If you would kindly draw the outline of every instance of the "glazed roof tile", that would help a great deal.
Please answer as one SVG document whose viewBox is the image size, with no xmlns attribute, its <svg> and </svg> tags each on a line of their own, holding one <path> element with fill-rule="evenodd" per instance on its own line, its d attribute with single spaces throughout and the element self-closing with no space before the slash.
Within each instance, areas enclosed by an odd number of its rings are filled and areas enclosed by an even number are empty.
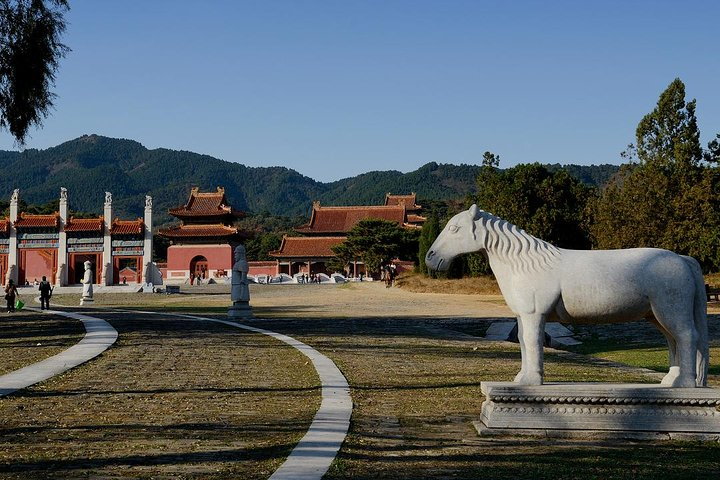
<svg viewBox="0 0 720 480">
<path fill-rule="evenodd" d="M 6 217 L 7 218 L 0 219 L 0 233 L 5 233 L 6 235 L 9 231 L 10 222 L 8 218 Z"/>
<path fill-rule="evenodd" d="M 301 257 L 305 258 L 334 257 L 335 255 L 331 248 L 332 247 L 341 243 L 347 238 L 345 237 L 284 237 L 279 250 L 270 253 L 271 256 L 279 258 Z"/>
<path fill-rule="evenodd" d="M 402 205 L 384 206 L 351 206 L 329 207 L 321 207 L 318 203 L 314 203 L 310 223 L 297 228 L 296 231 L 306 233 L 348 233 L 360 220 L 373 219 L 379 219 L 398 223 L 400 225 L 405 224 L 405 209 Z"/>
<path fill-rule="evenodd" d="M 201 225 L 181 225 L 160 230 L 159 234 L 163 236 L 172 238 L 209 237 L 226 237 L 233 236 L 238 234 L 238 229 L 221 224 Z"/>
<path fill-rule="evenodd" d="M 416 195 L 414 192 L 408 195 L 396 195 L 387 193 L 385 199 L 385 205 L 405 205 L 406 210 L 413 211 L 420 210 L 422 207 L 416 204 Z"/>
<path fill-rule="evenodd" d="M 410 223 L 422 223 L 426 221 L 426 217 L 421 216 L 419 215 L 407 213 L 407 222 Z"/>
<path fill-rule="evenodd" d="M 67 232 L 103 232 L 104 228 L 104 220 L 102 216 L 97 218 L 78 219 L 71 217 L 65 226 L 64 230 Z"/>
<path fill-rule="evenodd" d="M 238 217 L 244 216 L 244 212 L 235 210 L 230 206 L 227 203 L 223 187 L 218 187 L 216 192 L 200 192 L 198 187 L 196 187 L 191 190 L 190 196 L 186 204 L 180 207 L 168 209 L 170 214 L 177 217 L 216 216 L 223 216 L 228 215 Z"/>
<path fill-rule="evenodd" d="M 15 228 L 57 228 L 59 224 L 59 213 L 44 215 L 27 214 L 23 212 L 21 212 L 18 219 L 14 222 Z"/>
<path fill-rule="evenodd" d="M 111 235 L 134 234 L 140 234 L 144 233 L 144 223 L 143 219 L 131 220 L 123 220 L 115 219 L 111 225 Z"/>
</svg>

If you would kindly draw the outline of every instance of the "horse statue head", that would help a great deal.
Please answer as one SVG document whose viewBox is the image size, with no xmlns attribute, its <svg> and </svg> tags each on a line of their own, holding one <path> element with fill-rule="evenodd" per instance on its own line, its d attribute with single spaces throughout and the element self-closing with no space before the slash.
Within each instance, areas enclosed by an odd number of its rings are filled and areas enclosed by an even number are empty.
<svg viewBox="0 0 720 480">
<path fill-rule="evenodd" d="M 425 262 L 430 269 L 437 271 L 446 271 L 455 257 L 462 254 L 478 251 L 484 248 L 487 232 L 476 225 L 476 219 L 480 211 L 474 203 L 469 209 L 454 216 L 448 223 L 433 243 L 426 255 Z"/>
</svg>

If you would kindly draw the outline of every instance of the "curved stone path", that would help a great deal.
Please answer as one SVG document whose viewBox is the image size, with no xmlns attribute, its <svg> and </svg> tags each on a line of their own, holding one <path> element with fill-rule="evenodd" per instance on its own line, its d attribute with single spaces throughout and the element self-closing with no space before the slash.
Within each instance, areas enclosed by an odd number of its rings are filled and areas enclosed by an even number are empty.
<svg viewBox="0 0 720 480">
<path fill-rule="evenodd" d="M 298 443 L 286 460 L 270 478 L 272 480 L 319 480 L 326 473 L 340 448 L 348 432 L 352 410 L 352 402 L 347 381 L 339 369 L 330 359 L 311 347 L 291 337 L 278 333 L 230 321 L 190 315 L 153 312 L 135 312 L 169 315 L 196 320 L 220 323 L 273 337 L 297 349 L 311 360 L 319 376 L 322 389 L 322 399 L 321 404 L 306 434 Z"/>
<path fill-rule="evenodd" d="M 162 315 L 220 323 L 273 337 L 297 349 L 311 360 L 319 376 L 322 389 L 321 404 L 307 432 L 281 466 L 270 478 L 274 480 L 319 480 L 326 473 L 340 448 L 347 434 L 352 410 L 352 402 L 347 381 L 336 365 L 330 359 L 311 347 L 291 337 L 278 333 L 230 321 L 190 315 L 155 312 L 133 312 L 138 313 Z M 117 340 L 118 332 L 105 320 L 77 313 L 50 310 L 46 313 L 82 320 L 87 333 L 80 342 L 57 355 L 7 374 L 0 377 L 0 397 L 58 375 L 99 355 Z"/>
<path fill-rule="evenodd" d="M 58 354 L 41 361 L 0 376 L 0 397 L 4 396 L 60 374 L 97 356 L 104 351 L 117 340 L 118 332 L 105 320 L 77 313 L 49 310 L 46 313 L 72 318 L 81 321 L 85 327 L 86 333 L 82 340 L 73 346 Z"/>
</svg>

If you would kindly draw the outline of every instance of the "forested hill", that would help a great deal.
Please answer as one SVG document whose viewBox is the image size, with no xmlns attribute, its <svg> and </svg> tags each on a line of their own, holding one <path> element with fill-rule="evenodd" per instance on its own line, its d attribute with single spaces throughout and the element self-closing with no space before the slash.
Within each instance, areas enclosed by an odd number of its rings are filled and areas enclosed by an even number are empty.
<svg viewBox="0 0 720 480">
<path fill-rule="evenodd" d="M 21 189 L 21 198 L 28 203 L 41 204 L 58 198 L 61 186 L 68 189 L 71 210 L 101 213 L 105 190 L 112 192 L 115 214 L 124 218 L 142 217 L 145 195 L 152 195 L 158 224 L 171 220 L 166 209 L 185 204 L 191 187 L 198 186 L 202 191 L 213 190 L 218 186 L 224 186 L 228 200 L 235 208 L 253 213 L 266 212 L 276 215 L 308 215 L 313 201 L 319 200 L 325 205 L 380 204 L 386 192 L 401 193 L 417 192 L 419 199 L 438 200 L 461 198 L 476 190 L 475 180 L 480 166 L 428 163 L 415 171 L 407 173 L 395 171 L 371 172 L 329 183 L 318 182 L 291 169 L 283 167 L 250 167 L 191 152 L 162 149 L 149 150 L 136 141 L 91 135 L 84 136 L 45 150 L 28 149 L 23 152 L 0 151 L 0 199 L 8 201 L 14 188 Z M 574 175 L 589 183 L 603 183 L 617 170 L 616 166 L 587 167 L 572 166 Z"/>
</svg>

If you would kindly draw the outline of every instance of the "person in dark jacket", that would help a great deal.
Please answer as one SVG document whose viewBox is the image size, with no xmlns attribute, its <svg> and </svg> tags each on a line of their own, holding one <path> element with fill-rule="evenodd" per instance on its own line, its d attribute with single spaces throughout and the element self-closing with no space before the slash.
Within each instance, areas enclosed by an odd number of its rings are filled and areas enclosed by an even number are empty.
<svg viewBox="0 0 720 480">
<path fill-rule="evenodd" d="M 5 298 L 7 302 L 7 313 L 15 312 L 15 306 L 16 298 L 19 294 L 13 280 L 11 278 L 5 288 Z"/>
<path fill-rule="evenodd" d="M 52 293 L 52 288 L 50 282 L 47 281 L 46 276 L 43 276 L 38 288 L 40 292 L 41 310 L 49 309 L 49 301 L 51 297 Z"/>
</svg>

